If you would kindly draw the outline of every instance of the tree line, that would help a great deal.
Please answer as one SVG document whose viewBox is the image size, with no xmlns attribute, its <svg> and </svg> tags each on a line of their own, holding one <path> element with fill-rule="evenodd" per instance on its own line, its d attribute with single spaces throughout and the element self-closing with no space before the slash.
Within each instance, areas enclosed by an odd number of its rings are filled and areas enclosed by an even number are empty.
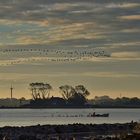
<svg viewBox="0 0 140 140">
<path fill-rule="evenodd" d="M 114 99 L 108 96 L 99 96 L 101 97 L 96 96 L 95 97 L 94 99 L 90 99 L 89 102 L 94 105 L 100 107 L 140 107 L 140 99 L 137 97 L 127 98 L 129 97 L 120 97 L 114 98 Z"/>
<path fill-rule="evenodd" d="M 50 96 L 51 92 L 51 91 L 53 88 L 50 84 L 41 82 L 42 83 L 35 82 L 37 83 L 30 83 L 29 85 L 32 97 L 32 99 L 31 103 L 38 104 L 49 105 L 53 104 L 62 105 L 85 105 L 86 102 L 87 104 L 87 96 L 91 95 L 90 94 L 90 93 L 86 88 L 84 85 L 78 85 L 74 87 L 70 85 L 63 85 L 59 87 L 60 94 L 62 95 L 62 99 L 61 97 L 56 97 Z"/>
</svg>

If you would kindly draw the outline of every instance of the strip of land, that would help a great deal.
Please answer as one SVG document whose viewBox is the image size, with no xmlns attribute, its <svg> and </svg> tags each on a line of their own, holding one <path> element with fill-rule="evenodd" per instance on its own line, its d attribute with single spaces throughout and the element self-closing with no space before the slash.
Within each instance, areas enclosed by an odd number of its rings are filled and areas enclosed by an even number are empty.
<svg viewBox="0 0 140 140">
<path fill-rule="evenodd" d="M 3 139 L 6 140 L 59 140 L 59 139 L 63 140 L 67 139 L 72 140 L 97 140 L 109 140 L 107 139 L 114 140 L 128 140 L 134 138 L 137 140 L 139 140 L 140 138 L 139 131 L 138 133 L 134 133 L 137 131 L 134 131 L 136 127 L 139 124 L 136 122 L 129 122 L 131 123 L 119 124 L 121 123 L 111 124 L 79 124 L 59 125 L 39 125 L 33 126 L 17 127 L 13 127 L 7 126 L 0 128 L 0 139 L 3 140 Z"/>
</svg>

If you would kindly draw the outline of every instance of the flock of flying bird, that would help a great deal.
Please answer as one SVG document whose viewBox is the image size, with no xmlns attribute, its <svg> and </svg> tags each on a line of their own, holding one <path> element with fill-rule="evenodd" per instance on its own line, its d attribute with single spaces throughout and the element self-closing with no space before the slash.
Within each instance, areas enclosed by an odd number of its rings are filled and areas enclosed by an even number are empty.
<svg viewBox="0 0 140 140">
<path fill-rule="evenodd" d="M 102 50 L 86 49 L 72 49 L 74 50 L 67 49 L 69 50 L 63 49 L 0 49 L 0 65 L 5 65 L 3 66 L 11 65 L 27 63 L 30 63 L 36 61 L 40 62 L 41 61 L 45 61 L 62 62 L 66 62 L 83 61 L 87 61 L 95 57 L 110 57 L 112 56 L 108 53 Z"/>
</svg>

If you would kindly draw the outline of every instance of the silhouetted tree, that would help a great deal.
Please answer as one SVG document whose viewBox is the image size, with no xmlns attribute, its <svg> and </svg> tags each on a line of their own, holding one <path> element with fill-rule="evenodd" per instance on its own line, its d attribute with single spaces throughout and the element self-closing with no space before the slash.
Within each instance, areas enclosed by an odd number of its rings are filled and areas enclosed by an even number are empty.
<svg viewBox="0 0 140 140">
<path fill-rule="evenodd" d="M 85 97 L 86 98 L 89 94 L 90 96 L 90 92 L 82 85 L 79 85 L 75 87 L 75 89 L 76 93 L 80 95 Z"/>
<path fill-rule="evenodd" d="M 77 93 L 76 92 L 73 96 L 68 99 L 68 103 L 74 105 L 81 105 L 79 106 L 84 105 L 85 105 L 86 101 L 87 102 L 85 97 L 82 95 Z"/>
<path fill-rule="evenodd" d="M 66 100 L 67 100 L 75 94 L 75 90 L 72 86 L 68 85 L 62 85 L 64 86 L 60 86 L 59 88 L 63 98 Z"/>
<path fill-rule="evenodd" d="M 31 83 L 30 86 L 31 93 L 34 100 L 41 98 L 40 99 L 42 98 L 43 99 L 49 98 L 50 92 L 51 89 L 52 91 L 52 86 L 50 84 L 46 83 Z"/>
<path fill-rule="evenodd" d="M 68 85 L 64 85 L 64 86 L 59 87 L 60 90 L 64 99 L 69 103 L 67 104 L 76 105 L 84 105 L 86 102 L 86 97 L 90 94 L 88 90 L 82 85 L 79 85 L 74 88 L 72 86 Z"/>
</svg>

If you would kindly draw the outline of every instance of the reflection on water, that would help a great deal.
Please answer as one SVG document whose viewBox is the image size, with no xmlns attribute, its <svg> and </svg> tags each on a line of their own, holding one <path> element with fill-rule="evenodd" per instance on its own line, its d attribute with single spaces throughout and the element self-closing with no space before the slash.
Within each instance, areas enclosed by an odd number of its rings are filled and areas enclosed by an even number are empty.
<svg viewBox="0 0 140 140">
<path fill-rule="evenodd" d="M 1 109 L 0 112 L 0 126 L 25 126 L 41 124 L 64 124 L 81 123 L 85 123 L 83 124 L 90 123 L 98 123 L 96 124 L 103 123 L 121 123 L 133 121 L 139 121 L 140 119 L 140 109 Z M 88 114 L 93 112 L 99 113 L 101 114 L 108 113 L 111 115 L 108 117 L 87 117 Z"/>
</svg>

